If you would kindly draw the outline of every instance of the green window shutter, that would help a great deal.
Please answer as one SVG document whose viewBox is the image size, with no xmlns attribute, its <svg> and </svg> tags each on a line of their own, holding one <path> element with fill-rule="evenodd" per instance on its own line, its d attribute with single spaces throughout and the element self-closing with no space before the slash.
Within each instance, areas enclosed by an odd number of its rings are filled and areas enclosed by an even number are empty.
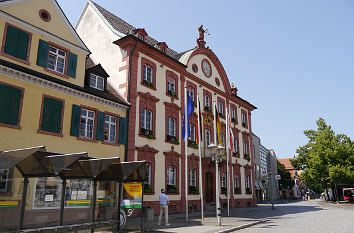
<svg viewBox="0 0 354 233">
<path fill-rule="evenodd" d="M 8 25 L 6 35 L 6 40 L 4 48 L 4 52 L 15 57 L 19 58 L 23 60 L 27 60 L 27 58 L 29 43 L 30 35 L 27 33 L 21 30 Z"/>
<path fill-rule="evenodd" d="M 39 42 L 37 57 L 36 65 L 43 67 L 47 67 L 48 56 L 49 50 L 49 43 L 40 39 Z"/>
<path fill-rule="evenodd" d="M 98 113 L 97 126 L 96 135 L 96 139 L 102 141 L 104 140 L 105 121 L 105 113 L 99 111 Z"/>
<path fill-rule="evenodd" d="M 19 113 L 21 104 L 22 94 L 22 90 L 19 89 L 14 87 L 2 84 L 0 84 L 0 122 L 6 124 L 14 125 L 18 125 L 19 119 Z"/>
<path fill-rule="evenodd" d="M 67 73 L 69 77 L 76 78 L 77 59 L 77 55 L 70 52 L 69 55 L 68 68 Z"/>
<path fill-rule="evenodd" d="M 62 115 L 63 106 L 63 102 L 58 100 L 46 97 L 45 96 L 43 103 L 43 110 L 42 115 L 41 130 L 47 131 L 55 133 L 60 133 L 61 129 Z"/>
<path fill-rule="evenodd" d="M 127 140 L 127 132 L 128 134 L 127 127 L 127 118 L 120 117 L 119 128 L 119 143 L 122 144 L 126 144 Z"/>
<path fill-rule="evenodd" d="M 79 136 L 80 123 L 81 115 L 81 107 L 77 105 L 73 105 L 72 110 L 71 126 L 70 133 L 71 136 Z"/>
</svg>

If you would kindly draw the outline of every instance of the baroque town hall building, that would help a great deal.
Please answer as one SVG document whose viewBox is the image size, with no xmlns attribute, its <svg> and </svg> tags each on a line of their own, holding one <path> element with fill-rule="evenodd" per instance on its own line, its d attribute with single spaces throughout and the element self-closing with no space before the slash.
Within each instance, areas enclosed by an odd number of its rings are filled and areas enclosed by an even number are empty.
<svg viewBox="0 0 354 233">
<path fill-rule="evenodd" d="M 142 28 L 136 28 L 111 13 L 95 3 L 89 0 L 76 26 L 77 32 L 93 54 L 90 56 L 95 64 L 98 60 L 110 76 L 108 81 L 113 86 L 127 99 L 131 106 L 127 115 L 128 121 L 128 136 L 125 158 L 129 161 L 146 160 L 149 165 L 149 180 L 145 187 L 145 206 L 155 207 L 155 215 L 159 210 L 158 197 L 162 188 L 166 189 L 170 202 L 169 211 L 173 213 L 180 213 L 185 212 L 185 159 L 184 142 L 182 136 L 182 127 L 184 103 L 184 87 L 188 87 L 188 92 L 195 103 L 199 93 L 203 119 L 202 164 L 203 190 L 199 190 L 199 163 L 198 148 L 196 143 L 197 116 L 194 112 L 191 116 L 191 136 L 188 143 L 188 170 L 189 204 L 194 205 L 200 211 L 200 192 L 204 193 L 204 200 L 207 204 L 215 202 L 215 164 L 205 152 L 205 147 L 214 141 L 213 112 L 213 102 L 215 101 L 221 117 L 221 138 L 224 144 L 226 136 L 225 108 L 231 107 L 232 128 L 234 136 L 234 150 L 231 154 L 232 161 L 231 170 L 231 192 L 230 207 L 256 206 L 252 143 L 251 112 L 257 108 L 237 95 L 237 89 L 230 86 L 229 80 L 221 62 L 211 49 L 205 47 L 203 27 L 198 28 L 200 34 L 196 47 L 185 52 L 179 53 L 169 48 L 167 42 L 160 42 L 148 36 L 147 32 Z M 226 195 L 226 160 L 222 161 L 220 169 L 221 193 L 221 206 L 225 207 L 227 202 Z"/>
</svg>

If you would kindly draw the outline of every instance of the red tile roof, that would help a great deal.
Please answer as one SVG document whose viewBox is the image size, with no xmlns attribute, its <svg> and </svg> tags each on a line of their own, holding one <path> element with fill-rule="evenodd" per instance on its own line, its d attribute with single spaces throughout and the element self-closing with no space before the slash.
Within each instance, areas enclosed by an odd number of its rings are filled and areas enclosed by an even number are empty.
<svg viewBox="0 0 354 233">
<path fill-rule="evenodd" d="M 293 170 L 294 168 L 291 163 L 290 160 L 290 159 L 294 159 L 292 158 L 288 158 L 284 159 L 278 159 L 278 161 L 284 165 L 287 170 Z"/>
</svg>

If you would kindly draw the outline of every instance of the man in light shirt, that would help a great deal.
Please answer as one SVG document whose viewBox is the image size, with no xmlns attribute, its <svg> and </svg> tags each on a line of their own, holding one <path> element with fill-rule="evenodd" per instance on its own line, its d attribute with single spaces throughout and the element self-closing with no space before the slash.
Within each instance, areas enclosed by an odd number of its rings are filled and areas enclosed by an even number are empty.
<svg viewBox="0 0 354 233">
<path fill-rule="evenodd" d="M 161 194 L 159 195 L 160 207 L 160 213 L 158 221 L 158 225 L 160 226 L 161 222 L 161 220 L 163 212 L 165 213 L 165 218 L 166 226 L 170 226 L 170 224 L 168 222 L 168 198 L 165 194 L 165 190 L 163 189 L 161 189 Z"/>
</svg>

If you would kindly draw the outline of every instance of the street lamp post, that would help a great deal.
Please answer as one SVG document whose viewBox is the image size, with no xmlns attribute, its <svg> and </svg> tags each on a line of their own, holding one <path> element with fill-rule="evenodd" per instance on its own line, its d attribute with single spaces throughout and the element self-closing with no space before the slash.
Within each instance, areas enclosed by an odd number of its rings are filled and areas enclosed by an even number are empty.
<svg viewBox="0 0 354 233">
<path fill-rule="evenodd" d="M 220 196 L 219 177 L 219 170 L 218 166 L 222 161 L 222 157 L 225 153 L 225 147 L 216 145 L 214 144 L 210 144 L 207 148 L 207 152 L 210 156 L 211 155 L 213 161 L 215 161 L 216 167 L 216 211 L 218 226 L 221 226 L 221 215 L 220 200 Z"/>
<path fill-rule="evenodd" d="M 274 204 L 273 193 L 274 195 L 273 191 L 273 187 L 272 174 L 272 170 L 270 167 L 269 172 L 270 178 L 271 192 L 271 200 L 272 208 L 274 211 L 275 206 L 274 208 Z"/>
</svg>

